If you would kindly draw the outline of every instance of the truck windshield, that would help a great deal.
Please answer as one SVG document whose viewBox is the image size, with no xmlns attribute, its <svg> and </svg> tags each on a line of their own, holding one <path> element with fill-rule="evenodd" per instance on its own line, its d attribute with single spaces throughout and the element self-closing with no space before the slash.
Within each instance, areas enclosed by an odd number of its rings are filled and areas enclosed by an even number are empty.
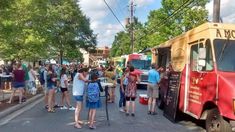
<svg viewBox="0 0 235 132">
<path fill-rule="evenodd" d="M 151 61 L 149 60 L 131 60 L 130 62 L 136 69 L 149 70 L 151 63 Z"/>
<path fill-rule="evenodd" d="M 223 39 L 215 39 L 214 41 L 214 45 L 216 61 L 218 69 L 218 70 L 228 72 L 235 72 L 235 56 L 234 58 L 235 54 L 235 40 Z"/>
</svg>

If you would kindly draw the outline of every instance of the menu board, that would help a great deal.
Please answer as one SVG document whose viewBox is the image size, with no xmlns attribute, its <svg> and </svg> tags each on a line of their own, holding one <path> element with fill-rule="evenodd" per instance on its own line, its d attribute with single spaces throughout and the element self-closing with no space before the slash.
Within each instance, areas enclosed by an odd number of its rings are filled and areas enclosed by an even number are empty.
<svg viewBox="0 0 235 132">
<path fill-rule="evenodd" d="M 167 91 L 165 103 L 164 108 L 164 116 L 168 118 L 170 120 L 174 122 L 175 122 L 177 109 L 178 101 L 179 90 L 180 84 L 180 74 L 181 76 L 180 72 L 172 72 L 169 77 L 169 83 Z"/>
</svg>

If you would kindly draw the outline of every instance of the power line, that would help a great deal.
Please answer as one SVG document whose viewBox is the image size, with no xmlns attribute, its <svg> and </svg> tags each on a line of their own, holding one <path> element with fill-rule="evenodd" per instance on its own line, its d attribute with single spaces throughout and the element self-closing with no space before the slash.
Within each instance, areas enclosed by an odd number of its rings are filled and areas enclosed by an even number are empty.
<svg viewBox="0 0 235 132">
<path fill-rule="evenodd" d="M 119 23 L 123 28 L 125 31 L 126 29 L 125 28 L 118 18 L 113 11 L 106 1 L 107 0 L 104 0 L 105 3 L 108 8 L 112 13 L 113 15 Z"/>
<path fill-rule="evenodd" d="M 161 22 L 156 24 L 156 25 L 149 31 L 151 35 L 153 31 L 156 27 L 160 27 L 166 24 L 167 22 L 168 24 L 168 20 L 174 17 L 181 11 L 183 10 L 181 9 L 183 9 L 194 2 L 194 0 L 192 0 L 190 3 L 190 0 L 185 1 L 178 9 L 177 9 L 172 13 L 165 19 L 163 19 L 165 20 Z M 145 33 L 142 37 L 138 38 L 141 39 L 147 35 L 147 33 Z"/>
</svg>

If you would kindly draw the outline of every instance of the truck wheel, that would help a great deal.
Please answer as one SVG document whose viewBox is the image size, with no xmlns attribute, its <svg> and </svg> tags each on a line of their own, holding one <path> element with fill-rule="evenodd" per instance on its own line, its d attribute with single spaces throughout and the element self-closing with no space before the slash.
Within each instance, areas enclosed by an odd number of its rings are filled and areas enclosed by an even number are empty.
<svg viewBox="0 0 235 132">
<path fill-rule="evenodd" d="M 206 128 L 207 132 L 232 132 L 232 129 L 229 123 L 225 120 L 223 118 L 220 114 L 217 108 L 216 108 L 209 110 L 206 120 Z"/>
</svg>

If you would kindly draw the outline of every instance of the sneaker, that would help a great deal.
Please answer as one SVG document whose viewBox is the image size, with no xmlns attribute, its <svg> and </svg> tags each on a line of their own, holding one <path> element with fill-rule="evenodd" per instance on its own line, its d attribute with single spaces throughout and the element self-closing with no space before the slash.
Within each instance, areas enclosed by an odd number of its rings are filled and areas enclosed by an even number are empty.
<svg viewBox="0 0 235 132">
<path fill-rule="evenodd" d="M 134 117 L 136 115 L 133 113 L 130 115 Z"/>
<path fill-rule="evenodd" d="M 63 106 L 59 106 L 57 103 L 56 105 L 55 103 L 54 108 L 59 108 Z"/>
<path fill-rule="evenodd" d="M 120 108 L 119 110 L 120 112 L 124 112 L 126 111 L 122 108 Z"/>
<path fill-rule="evenodd" d="M 68 109 L 66 108 L 68 107 L 64 106 L 60 108 L 61 110 Z"/>
<path fill-rule="evenodd" d="M 126 116 L 129 116 L 129 113 L 126 113 Z"/>
<path fill-rule="evenodd" d="M 74 111 L 75 109 L 72 105 L 71 107 L 70 105 L 69 110 Z"/>
</svg>

